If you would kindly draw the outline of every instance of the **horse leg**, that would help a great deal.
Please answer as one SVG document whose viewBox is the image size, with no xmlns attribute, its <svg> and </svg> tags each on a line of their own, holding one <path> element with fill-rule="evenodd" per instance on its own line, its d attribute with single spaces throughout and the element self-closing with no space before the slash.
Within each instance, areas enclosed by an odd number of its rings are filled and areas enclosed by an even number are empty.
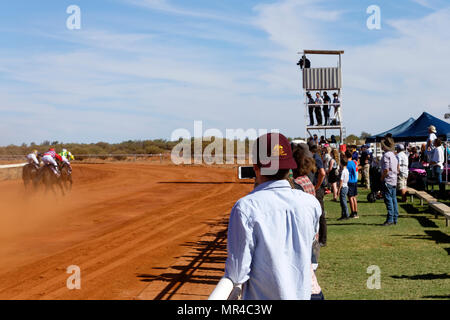
<svg viewBox="0 0 450 320">
<path fill-rule="evenodd" d="M 64 196 L 65 196 L 64 188 L 62 180 L 62 177 L 55 179 L 54 182 L 53 187 L 56 183 L 57 184 L 61 191 L 63 197 Z M 55 194 L 56 196 L 56 192 L 55 190 Z"/>
</svg>

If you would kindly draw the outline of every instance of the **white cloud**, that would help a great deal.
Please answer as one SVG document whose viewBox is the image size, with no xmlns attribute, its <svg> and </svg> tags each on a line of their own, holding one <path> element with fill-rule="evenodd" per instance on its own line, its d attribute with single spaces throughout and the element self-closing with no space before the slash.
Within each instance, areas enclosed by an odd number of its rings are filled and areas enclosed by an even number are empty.
<svg viewBox="0 0 450 320">
<path fill-rule="evenodd" d="M 210 12 L 202 10 L 191 10 L 180 7 L 175 5 L 168 0 L 122 0 L 126 3 L 156 11 L 159 11 L 174 15 L 186 16 L 187 17 L 205 19 L 237 24 L 246 24 L 245 20 L 231 17 L 227 15 L 222 14 L 218 14 L 214 12 Z"/>
<path fill-rule="evenodd" d="M 424 8 L 434 9 L 434 7 L 430 2 L 429 0 L 410 0 L 413 2 L 420 5 L 421 6 L 426 7 Z"/>
</svg>

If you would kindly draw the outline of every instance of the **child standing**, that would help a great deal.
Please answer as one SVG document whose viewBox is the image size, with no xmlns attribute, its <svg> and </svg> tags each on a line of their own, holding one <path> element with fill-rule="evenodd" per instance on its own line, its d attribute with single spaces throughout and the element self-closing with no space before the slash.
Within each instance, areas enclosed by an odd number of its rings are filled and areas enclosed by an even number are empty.
<svg viewBox="0 0 450 320">
<path fill-rule="evenodd" d="M 348 185 L 349 177 L 349 172 L 347 166 L 347 160 L 345 157 L 341 157 L 341 161 L 340 162 L 342 170 L 341 175 L 339 186 L 339 190 L 338 193 L 340 197 L 341 213 L 341 217 L 337 220 L 344 220 L 349 219 L 349 216 L 347 204 Z"/>
</svg>

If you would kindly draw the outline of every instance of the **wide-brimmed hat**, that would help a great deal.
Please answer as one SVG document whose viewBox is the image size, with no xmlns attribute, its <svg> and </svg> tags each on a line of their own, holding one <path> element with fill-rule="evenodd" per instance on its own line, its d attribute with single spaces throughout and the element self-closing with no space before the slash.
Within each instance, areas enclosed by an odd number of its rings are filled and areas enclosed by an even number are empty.
<svg viewBox="0 0 450 320">
<path fill-rule="evenodd" d="M 395 146 L 394 141 L 393 139 L 389 137 L 385 137 L 381 142 L 381 147 L 389 151 L 393 151 L 395 150 Z"/>
<path fill-rule="evenodd" d="M 271 133 L 260 136 L 256 141 L 256 148 L 253 149 L 256 154 L 253 159 L 257 159 L 257 163 L 260 167 L 265 168 L 273 168 L 275 167 L 279 169 L 294 169 L 298 167 L 293 157 L 290 143 L 287 138 L 283 135 L 279 133 Z M 265 148 L 260 151 L 260 148 Z"/>
<path fill-rule="evenodd" d="M 437 131 L 435 126 L 431 125 L 427 128 L 433 133 L 436 133 Z"/>
<path fill-rule="evenodd" d="M 298 152 L 300 152 L 306 156 L 307 157 L 313 157 L 313 154 L 310 152 L 309 147 L 306 143 L 300 143 L 295 146 L 294 152 L 298 150 Z"/>
</svg>

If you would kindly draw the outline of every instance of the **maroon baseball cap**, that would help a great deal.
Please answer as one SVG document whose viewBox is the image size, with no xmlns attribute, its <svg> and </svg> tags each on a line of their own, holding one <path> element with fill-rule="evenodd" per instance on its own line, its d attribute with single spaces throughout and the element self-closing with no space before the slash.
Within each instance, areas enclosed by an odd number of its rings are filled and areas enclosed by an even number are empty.
<svg viewBox="0 0 450 320">
<path fill-rule="evenodd" d="M 256 146 L 253 150 L 253 159 L 257 159 L 256 163 L 262 168 L 270 168 L 268 167 L 279 169 L 293 169 L 297 168 L 297 164 L 293 157 L 292 151 L 290 143 L 286 137 L 282 134 L 278 133 L 270 133 L 260 136 L 256 141 Z"/>
</svg>

